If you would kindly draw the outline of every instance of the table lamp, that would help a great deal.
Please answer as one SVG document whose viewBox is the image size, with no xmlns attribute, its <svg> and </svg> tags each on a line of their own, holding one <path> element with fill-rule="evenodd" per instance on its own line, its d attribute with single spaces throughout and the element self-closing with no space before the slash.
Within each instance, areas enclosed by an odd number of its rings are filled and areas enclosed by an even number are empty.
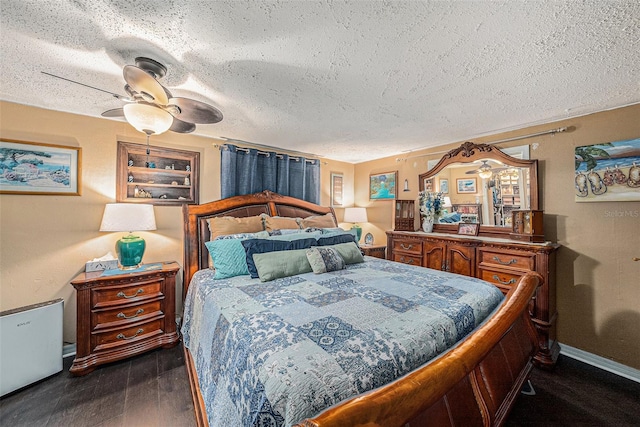
<svg viewBox="0 0 640 427">
<path fill-rule="evenodd" d="M 356 223 L 362 223 L 368 221 L 366 210 L 366 208 L 358 207 L 351 207 L 349 208 L 345 208 L 344 222 L 353 223 L 352 229 L 355 229 L 357 237 L 357 241 L 359 242 L 362 234 L 362 228 Z"/>
<path fill-rule="evenodd" d="M 142 259 L 146 246 L 145 240 L 132 234 L 135 231 L 141 231 L 156 230 L 156 226 L 153 205 L 147 204 L 116 203 L 106 204 L 100 228 L 100 231 L 119 232 L 127 231 L 129 234 L 124 236 L 115 243 L 120 269 L 134 269 L 139 267 L 142 263 Z"/>
</svg>

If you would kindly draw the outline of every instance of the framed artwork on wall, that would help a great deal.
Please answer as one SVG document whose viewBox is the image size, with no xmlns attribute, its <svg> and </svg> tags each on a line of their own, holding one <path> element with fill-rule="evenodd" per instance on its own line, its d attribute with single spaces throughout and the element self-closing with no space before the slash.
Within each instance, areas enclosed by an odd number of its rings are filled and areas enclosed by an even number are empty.
<svg viewBox="0 0 640 427">
<path fill-rule="evenodd" d="M 369 195 L 370 200 L 392 200 L 396 198 L 397 190 L 397 171 L 384 173 L 374 174 L 370 174 Z"/>
<path fill-rule="evenodd" d="M 472 194 L 477 192 L 477 178 L 458 178 L 456 181 L 457 188 L 456 189 L 458 194 Z"/>
<path fill-rule="evenodd" d="M 330 183 L 331 195 L 330 195 L 332 207 L 339 207 L 343 206 L 343 174 L 336 172 L 331 172 L 330 177 L 331 182 Z"/>
<path fill-rule="evenodd" d="M 6 139 L 0 139 L 0 193 L 7 194 L 62 195 L 80 196 L 81 192 L 81 148 Z"/>
<path fill-rule="evenodd" d="M 640 201 L 640 138 L 585 146 L 576 147 L 574 151 L 575 169 L 574 185 L 575 186 L 575 202 Z"/>
<path fill-rule="evenodd" d="M 448 183 L 448 179 L 440 179 L 439 182 L 439 191 L 443 193 L 444 194 L 448 194 L 449 192 Z"/>
<path fill-rule="evenodd" d="M 424 191 L 431 192 L 433 191 L 433 179 L 431 178 L 424 180 Z"/>
</svg>

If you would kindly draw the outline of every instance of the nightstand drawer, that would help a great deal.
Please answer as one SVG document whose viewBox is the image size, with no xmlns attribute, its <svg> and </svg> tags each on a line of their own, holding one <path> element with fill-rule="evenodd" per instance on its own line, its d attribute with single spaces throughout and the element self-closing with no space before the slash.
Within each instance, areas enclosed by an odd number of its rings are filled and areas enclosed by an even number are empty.
<svg viewBox="0 0 640 427">
<path fill-rule="evenodd" d="M 402 263 L 410 265 L 421 266 L 421 256 L 415 256 L 403 254 L 399 254 L 395 253 L 393 261 Z"/>
<path fill-rule="evenodd" d="M 149 322 L 143 323 L 138 322 L 137 324 L 124 328 L 119 328 L 102 332 L 92 332 L 92 347 L 94 351 L 98 351 L 110 349 L 120 346 L 128 346 L 134 343 L 163 334 L 162 326 L 163 322 L 163 317 Z"/>
<path fill-rule="evenodd" d="M 501 267 L 505 267 L 535 271 L 535 254 L 531 253 L 515 254 L 496 251 L 488 251 L 480 248 L 479 253 L 479 262 L 483 265 Z"/>
<path fill-rule="evenodd" d="M 137 304 L 124 307 L 125 306 L 104 310 L 94 310 L 92 314 L 93 331 L 102 329 L 126 326 L 131 323 L 137 322 L 159 316 L 163 316 L 162 307 L 162 298 L 153 301 Z"/>
<path fill-rule="evenodd" d="M 401 252 L 412 255 L 416 255 L 419 259 L 422 254 L 422 241 L 410 240 L 397 239 L 393 241 L 393 252 Z M 420 265 L 419 263 L 416 265 Z"/>
<path fill-rule="evenodd" d="M 156 298 L 162 296 L 162 284 L 160 280 L 153 280 L 146 282 L 139 282 L 126 285 L 112 286 L 108 286 L 92 289 L 91 293 L 92 305 L 93 308 L 112 307 L 139 301 L 147 300 L 151 298 Z"/>
</svg>

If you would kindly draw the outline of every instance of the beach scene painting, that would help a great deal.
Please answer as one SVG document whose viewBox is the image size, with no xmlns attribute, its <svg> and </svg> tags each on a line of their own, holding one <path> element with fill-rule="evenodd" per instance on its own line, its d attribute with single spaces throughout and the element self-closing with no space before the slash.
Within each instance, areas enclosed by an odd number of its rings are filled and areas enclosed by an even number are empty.
<svg viewBox="0 0 640 427">
<path fill-rule="evenodd" d="M 387 172 L 389 173 L 370 174 L 369 193 L 370 200 L 391 200 L 396 198 L 396 190 L 397 172 Z"/>
<path fill-rule="evenodd" d="M 574 181 L 576 202 L 629 201 L 640 201 L 640 138 L 592 145 L 575 147 L 575 174 Z"/>
<path fill-rule="evenodd" d="M 80 195 L 80 160 L 81 148 L 1 139 L 0 144 L 0 193 L 7 194 L 35 194 L 58 195 Z"/>
</svg>

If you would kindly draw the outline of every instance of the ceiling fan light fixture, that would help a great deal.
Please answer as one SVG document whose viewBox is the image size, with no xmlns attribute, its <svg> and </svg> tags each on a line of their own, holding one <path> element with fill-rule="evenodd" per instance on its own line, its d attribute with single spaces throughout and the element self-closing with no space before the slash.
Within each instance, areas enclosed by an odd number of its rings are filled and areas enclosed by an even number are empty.
<svg viewBox="0 0 640 427">
<path fill-rule="evenodd" d="M 125 104 L 123 108 L 126 121 L 139 131 L 148 135 L 155 134 L 160 134 L 168 130 L 171 126 L 173 122 L 173 116 L 168 112 L 162 109 L 152 105 L 140 103 Z"/>
<path fill-rule="evenodd" d="M 481 170 L 478 174 L 481 178 L 486 179 L 490 179 L 493 174 L 491 170 Z"/>
</svg>

